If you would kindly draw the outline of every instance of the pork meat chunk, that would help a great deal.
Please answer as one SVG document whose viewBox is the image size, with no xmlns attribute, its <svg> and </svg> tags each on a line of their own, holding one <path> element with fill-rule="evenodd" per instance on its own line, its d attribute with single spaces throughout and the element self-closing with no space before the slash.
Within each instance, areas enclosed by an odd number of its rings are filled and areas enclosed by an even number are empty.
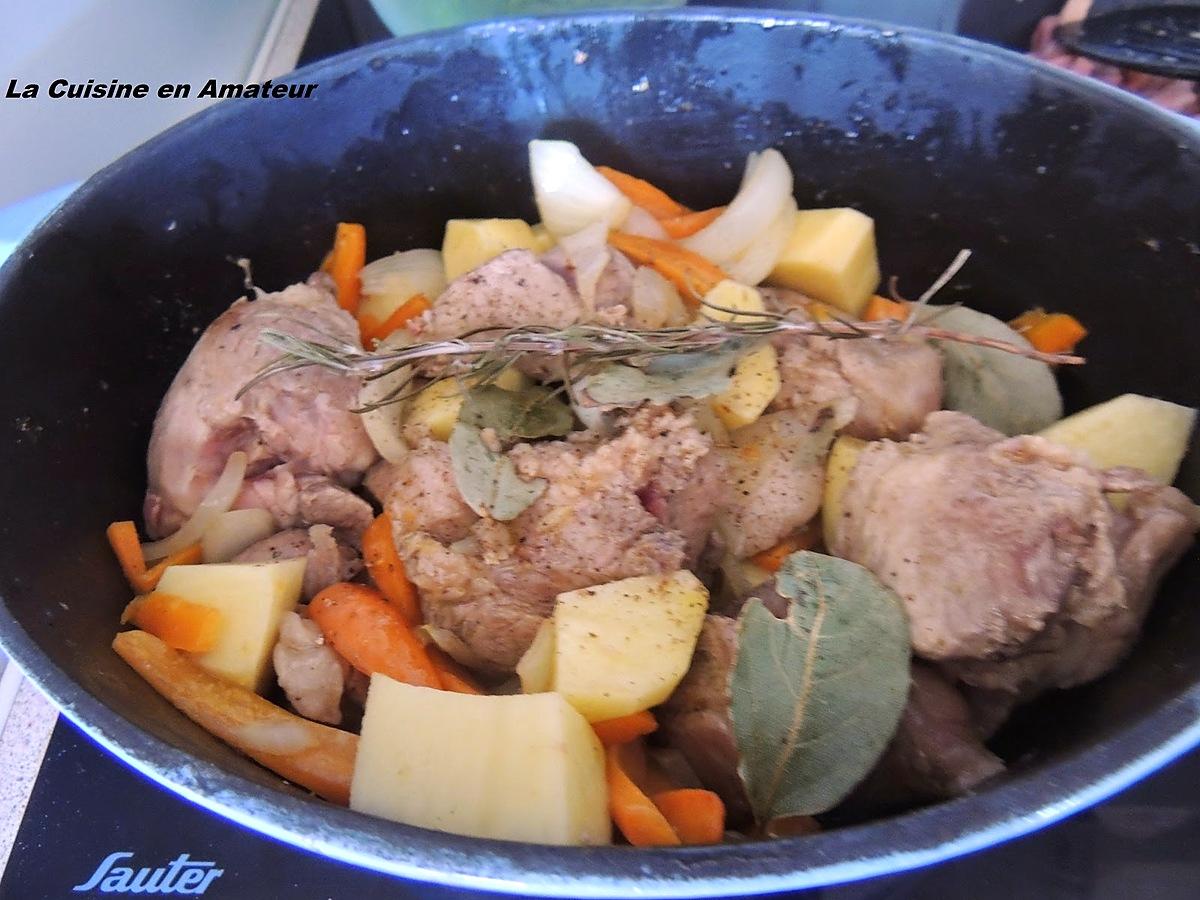
<svg viewBox="0 0 1200 900">
<path fill-rule="evenodd" d="M 301 594 L 309 600 L 326 587 L 335 583 L 349 580 L 363 570 L 361 555 L 347 542 L 339 540 L 329 525 L 315 525 L 305 529 L 301 528 L 285 530 L 253 544 L 235 557 L 234 562 L 271 562 L 303 557 L 307 560 Z"/>
<path fill-rule="evenodd" d="M 419 590 L 427 623 L 451 631 L 480 661 L 481 668 L 496 673 L 511 672 L 560 592 L 645 574 L 672 571 L 683 565 L 687 539 L 647 510 L 641 496 L 651 484 L 668 497 L 683 489 L 712 445 L 687 418 L 661 408 L 647 408 L 633 414 L 614 438 L 588 435 L 580 439 L 519 445 L 508 451 L 522 479 L 545 478 L 548 487 L 534 503 L 510 523 L 475 517 L 458 495 L 448 463 L 434 460 L 446 451 L 429 443 L 415 449 L 406 464 L 429 473 L 440 472 L 440 491 L 432 478 L 410 488 L 411 500 L 389 499 L 397 540 L 409 576 Z"/>
<path fill-rule="evenodd" d="M 865 565 L 903 598 L 909 615 L 915 652 L 940 663 L 969 686 L 1009 694 L 1015 704 L 1051 687 L 1068 687 L 1094 679 L 1114 665 L 1133 642 L 1160 579 L 1190 544 L 1200 524 L 1196 507 L 1175 489 L 1153 484 L 1143 475 L 1125 470 L 1096 471 L 1070 450 L 1030 435 L 1007 439 L 960 413 L 940 412 L 930 416 L 923 431 L 906 443 L 880 442 L 867 445 L 853 471 L 843 501 L 844 515 L 836 530 L 832 552 Z M 1105 492 L 1132 491 L 1125 511 L 1114 509 Z"/>
<path fill-rule="evenodd" d="M 533 324 L 564 327 L 579 320 L 584 312 L 580 300 L 562 276 L 541 262 L 529 250 L 509 250 L 449 283 L 431 310 L 410 324 L 410 329 L 421 341 L 452 338 L 477 329 L 508 328 Z"/>
<path fill-rule="evenodd" d="M 194 511 L 221 472 L 230 453 L 240 450 L 248 453 L 249 465 L 246 484 L 235 505 L 242 507 L 260 506 L 272 511 L 281 527 L 320 522 L 359 529 L 370 521 L 370 507 L 349 492 L 377 456 L 358 416 L 349 411 L 357 404 L 358 378 L 315 367 L 282 373 L 253 387 L 239 398 L 236 393 L 280 353 L 258 340 L 265 328 L 316 338 L 324 334 L 356 345 L 359 335 L 354 318 L 337 306 L 331 294 L 317 285 L 299 284 L 252 301 L 238 300 L 205 331 L 175 378 L 158 411 L 148 451 L 148 489 L 145 506 L 146 529 L 153 536 L 169 535 Z"/>
<path fill-rule="evenodd" d="M 341 723 L 341 702 L 349 666 L 329 645 L 316 623 L 296 612 L 288 612 L 281 618 L 279 636 L 273 651 L 273 661 L 277 680 L 294 709 L 304 717 L 333 725 Z"/>
</svg>

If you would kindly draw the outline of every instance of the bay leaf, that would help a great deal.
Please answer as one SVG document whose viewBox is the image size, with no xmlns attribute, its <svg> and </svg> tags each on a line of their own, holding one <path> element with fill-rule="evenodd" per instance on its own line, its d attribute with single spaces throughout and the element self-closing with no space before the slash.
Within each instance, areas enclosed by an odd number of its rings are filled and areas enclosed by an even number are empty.
<svg viewBox="0 0 1200 900">
<path fill-rule="evenodd" d="M 632 407 L 645 402 L 666 403 L 683 398 L 697 399 L 716 395 L 726 389 L 739 354 L 735 352 L 692 353 L 662 358 L 643 368 L 614 363 L 580 380 L 577 389 L 596 404 Z"/>
<path fill-rule="evenodd" d="M 1048 364 L 999 350 L 951 342 L 937 342 L 944 358 L 944 408 L 967 413 L 987 425 L 1008 435 L 1035 433 L 1063 416 L 1063 403 L 1053 371 Z M 934 326 L 1008 342 L 1027 348 L 1031 346 L 1024 338 L 999 319 L 967 307 L 930 307 L 932 318 L 926 320 Z"/>
<path fill-rule="evenodd" d="M 492 428 L 503 443 L 516 439 L 530 440 L 550 436 L 564 436 L 572 430 L 574 419 L 569 406 L 557 397 L 553 390 L 539 386 L 529 386 L 517 391 L 506 390 L 494 384 L 474 386 L 466 391 L 459 415 L 459 422 L 481 429 Z"/>
<path fill-rule="evenodd" d="M 513 463 L 506 454 L 493 451 L 483 441 L 481 430 L 477 427 L 460 421 L 452 431 L 449 442 L 452 469 L 457 487 L 464 500 L 477 515 L 490 517 L 499 521 L 511 521 L 538 499 L 547 487 L 545 479 L 524 480 L 519 476 Z"/>
<path fill-rule="evenodd" d="M 757 599 L 749 600 L 738 619 L 738 656 L 730 678 L 731 713 L 739 758 L 739 771 L 757 821 L 764 824 L 780 817 L 821 813 L 838 804 L 872 769 L 896 730 L 908 693 L 910 644 L 908 624 L 900 599 L 864 568 L 846 560 L 806 551 L 789 555 L 776 576 L 776 592 L 788 602 L 787 618 L 779 620 Z"/>
</svg>

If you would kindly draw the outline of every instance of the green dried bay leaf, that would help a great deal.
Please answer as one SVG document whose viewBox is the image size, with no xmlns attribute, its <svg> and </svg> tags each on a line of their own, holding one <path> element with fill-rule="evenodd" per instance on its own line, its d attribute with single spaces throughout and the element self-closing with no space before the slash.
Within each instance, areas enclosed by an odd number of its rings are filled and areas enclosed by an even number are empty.
<svg viewBox="0 0 1200 900">
<path fill-rule="evenodd" d="M 503 453 L 493 451 L 484 442 L 479 428 L 461 421 L 453 429 L 449 442 L 452 469 L 457 487 L 464 500 L 477 515 L 490 517 L 499 521 L 511 521 L 538 499 L 547 487 L 547 482 L 541 478 L 526 482 L 520 478 L 512 461 Z"/>
<path fill-rule="evenodd" d="M 1008 435 L 1035 433 L 1062 417 L 1063 403 L 1053 371 L 1048 364 L 999 350 L 953 342 L 937 342 L 944 359 L 944 408 L 967 413 L 987 425 Z M 1031 347 L 1027 340 L 999 319 L 966 307 L 931 307 L 932 314 L 921 319 L 937 327 L 998 340 L 1027 348 Z"/>
<path fill-rule="evenodd" d="M 697 399 L 719 394 L 728 387 L 730 376 L 740 353 L 734 352 L 700 354 L 696 353 L 681 354 L 669 361 L 665 359 L 644 369 L 622 364 L 611 364 L 581 380 L 577 389 L 598 405 L 636 406 L 644 402 L 668 403 L 681 398 Z"/>
<path fill-rule="evenodd" d="M 518 439 L 529 440 L 553 436 L 564 436 L 572 430 L 574 419 L 569 406 L 559 399 L 552 389 L 533 385 L 518 391 L 509 391 L 492 384 L 472 387 L 464 393 L 464 401 L 459 414 L 459 421 L 479 429 L 492 428 L 502 442 Z"/>
<path fill-rule="evenodd" d="M 890 741 L 906 702 L 909 685 L 910 632 L 900 599 L 864 568 L 852 562 L 806 551 L 790 555 L 776 575 L 776 591 L 789 601 L 787 619 L 778 619 L 756 598 L 746 604 L 739 619 L 737 660 L 730 679 L 731 713 L 739 757 L 739 771 L 757 821 L 763 824 L 784 816 L 819 814 L 835 806 L 869 773 Z"/>
</svg>

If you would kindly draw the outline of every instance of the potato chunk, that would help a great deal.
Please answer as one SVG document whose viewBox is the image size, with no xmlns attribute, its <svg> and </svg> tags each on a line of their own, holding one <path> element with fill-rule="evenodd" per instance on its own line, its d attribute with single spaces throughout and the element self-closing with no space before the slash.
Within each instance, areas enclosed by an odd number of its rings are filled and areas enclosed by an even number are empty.
<svg viewBox="0 0 1200 900">
<path fill-rule="evenodd" d="M 851 472 L 856 464 L 860 453 L 867 442 L 851 436 L 839 436 L 833 443 L 827 463 L 821 515 L 825 547 L 832 549 L 835 545 L 835 541 L 842 514 L 842 497 L 848 484 Z"/>
<path fill-rule="evenodd" d="M 687 671 L 708 605 L 708 591 L 690 571 L 682 570 L 670 574 L 642 576 L 559 594 L 553 620 L 555 624 L 554 688 L 590 721 L 600 721 L 644 710 L 665 701 Z"/>
<path fill-rule="evenodd" d="M 482 265 L 501 253 L 514 249 L 533 249 L 541 243 L 529 224 L 519 219 L 456 219 L 446 222 L 442 252 L 446 282 L 450 281 Z"/>
<path fill-rule="evenodd" d="M 265 687 L 271 668 L 270 659 L 282 615 L 299 603 L 306 559 L 300 558 L 271 563 L 219 563 L 168 567 L 160 581 L 157 590 L 220 611 L 223 624 L 216 644 L 210 651 L 191 655 L 195 662 L 210 672 L 248 689 L 260 691 Z"/>
<path fill-rule="evenodd" d="M 875 241 L 874 220 L 853 208 L 802 210 L 797 213 L 792 234 L 782 254 L 768 278 L 769 283 L 799 291 L 817 300 L 828 303 L 854 316 L 859 316 L 880 282 L 880 274 Z"/>
<path fill-rule="evenodd" d="M 556 693 L 504 696 L 469 695 L 406 685 L 376 673 L 371 680 L 350 793 L 350 808 L 409 824 L 471 836 L 560 845 L 607 844 L 611 838 L 602 747 L 587 721 Z"/>
<path fill-rule="evenodd" d="M 728 387 L 721 393 L 712 398 L 712 407 L 727 429 L 733 430 L 750 424 L 756 421 L 779 392 L 782 384 L 775 348 L 767 343 L 741 357 L 737 362 Z"/>
<path fill-rule="evenodd" d="M 1048 426 L 1039 433 L 1044 438 L 1087 453 L 1093 463 L 1102 468 L 1126 466 L 1142 469 L 1155 479 L 1165 484 L 1173 483 L 1187 449 L 1198 410 L 1170 402 L 1137 394 L 1125 394 L 1074 414 Z"/>
<path fill-rule="evenodd" d="M 555 632 L 553 617 L 543 621 L 536 634 L 534 640 L 518 662 L 516 672 L 521 684 L 522 692 L 527 694 L 553 691 L 554 671 Z"/>
<path fill-rule="evenodd" d="M 436 440 L 447 441 L 457 421 L 463 402 L 463 396 L 457 379 L 451 378 L 430 385 L 408 401 L 408 408 L 404 418 L 404 429 L 414 438 L 420 434 L 427 434 Z M 528 383 L 524 376 L 515 369 L 507 369 L 494 380 L 495 385 L 506 390 L 519 391 Z"/>
<path fill-rule="evenodd" d="M 754 288 L 726 278 L 715 286 L 703 297 L 703 303 L 727 309 L 760 313 L 765 311 L 765 305 L 761 294 Z M 702 306 L 700 320 L 733 321 L 759 321 L 761 317 L 748 315 L 739 315 L 719 309 Z"/>
</svg>

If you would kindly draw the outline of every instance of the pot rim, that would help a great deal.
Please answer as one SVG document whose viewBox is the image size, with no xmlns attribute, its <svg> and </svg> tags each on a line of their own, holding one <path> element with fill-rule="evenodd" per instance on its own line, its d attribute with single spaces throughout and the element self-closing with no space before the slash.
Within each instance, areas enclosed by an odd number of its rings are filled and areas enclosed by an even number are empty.
<svg viewBox="0 0 1200 900">
<path fill-rule="evenodd" d="M 297 847 L 345 863 L 411 879 L 462 888 L 553 897 L 681 897 L 765 893 L 824 886 L 909 870 L 987 848 L 1040 829 L 1112 796 L 1200 744 L 1200 682 L 1194 683 L 1118 732 L 1085 749 L 1026 772 L 1015 774 L 979 793 L 886 818 L 812 836 L 764 842 L 664 849 L 550 847 L 451 835 L 369 817 L 316 800 L 268 788 L 174 747 L 116 713 L 57 667 L 16 621 L 0 596 L 0 646 L 77 727 L 119 759 L 172 792 L 235 823 Z M 1150 127 L 1173 134 L 1200 152 L 1200 127 L 1141 98 L 1006 49 L 951 35 L 854 18 L 756 10 L 706 8 L 698 9 L 596 13 L 490 21 L 363 46 L 295 71 L 276 83 L 311 80 L 368 66 L 370 61 L 426 44 L 436 45 L 446 34 L 553 28 L 566 23 L 597 24 L 638 19 L 728 23 L 747 26 L 845 30 L 863 36 L 956 48 L 1010 67 L 1035 69 L 1041 76 L 1102 103 L 1126 105 Z M 215 104 L 154 137 L 87 180 L 26 238 L 0 270 L 0 296 L 30 248 L 160 140 L 177 139 L 241 111 L 241 104 Z"/>
</svg>

